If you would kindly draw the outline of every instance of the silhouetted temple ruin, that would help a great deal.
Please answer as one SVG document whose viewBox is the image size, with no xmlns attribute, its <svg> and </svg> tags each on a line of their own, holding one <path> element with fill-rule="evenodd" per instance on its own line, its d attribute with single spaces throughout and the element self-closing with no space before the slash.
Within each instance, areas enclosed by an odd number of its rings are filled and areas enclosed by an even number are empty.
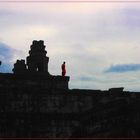
<svg viewBox="0 0 140 140">
<path fill-rule="evenodd" d="M 47 88 L 55 88 L 59 89 L 60 88 L 64 89 L 68 89 L 68 87 L 69 77 L 67 76 L 64 77 L 60 76 L 55 76 L 51 75 L 48 71 L 48 67 L 49 57 L 46 56 L 47 52 L 45 49 L 44 41 L 41 40 L 39 41 L 34 40 L 31 46 L 30 45 L 29 55 L 26 59 L 26 63 L 25 64 L 25 60 L 21 59 L 22 60 L 17 60 L 17 61 L 14 65 L 13 71 L 16 76 L 18 76 L 18 78 L 22 78 L 19 80 L 28 79 L 28 81 L 35 79 L 34 80 L 34 84 L 41 85 Z"/>
<path fill-rule="evenodd" d="M 0 138 L 106 138 L 111 137 L 115 138 L 122 137 L 140 137 L 140 93 L 136 92 L 123 91 L 123 87 L 117 88 L 111 88 L 105 91 L 97 90 L 71 89 L 68 88 L 69 76 L 57 76 L 51 75 L 48 71 L 48 67 L 49 57 L 46 56 L 47 52 L 43 41 L 34 41 L 30 48 L 29 55 L 26 60 L 19 60 L 14 64 L 13 73 L 0 73 Z"/>
<path fill-rule="evenodd" d="M 34 40 L 33 43 L 30 48 L 31 50 L 29 52 L 29 56 L 25 59 L 27 60 L 27 64 L 25 64 L 25 60 L 17 60 L 17 61 L 14 65 L 14 67 L 13 72 L 17 74 L 18 72 L 18 74 L 28 72 L 32 73 L 37 72 L 39 72 L 44 73 L 49 75 L 48 71 L 48 67 L 49 57 L 46 56 L 47 52 L 45 49 L 46 46 L 44 45 L 44 41 L 41 40 L 39 41 Z"/>
</svg>

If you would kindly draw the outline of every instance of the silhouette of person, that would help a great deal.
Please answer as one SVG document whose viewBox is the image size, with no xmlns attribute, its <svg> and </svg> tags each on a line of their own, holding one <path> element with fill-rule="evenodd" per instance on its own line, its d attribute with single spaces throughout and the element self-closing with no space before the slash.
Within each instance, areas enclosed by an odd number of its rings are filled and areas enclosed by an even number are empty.
<svg viewBox="0 0 140 140">
<path fill-rule="evenodd" d="M 0 62 L 0 66 L 2 64 L 1 60 Z"/>
<path fill-rule="evenodd" d="M 62 76 L 65 76 L 66 74 L 66 66 L 64 61 L 63 64 L 61 66 L 62 72 Z"/>
</svg>

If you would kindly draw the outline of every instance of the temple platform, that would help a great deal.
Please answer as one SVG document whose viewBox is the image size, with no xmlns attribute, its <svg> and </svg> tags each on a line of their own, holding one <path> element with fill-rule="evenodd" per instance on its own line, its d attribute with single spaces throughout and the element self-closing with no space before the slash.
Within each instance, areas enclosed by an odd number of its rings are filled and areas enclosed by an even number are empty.
<svg viewBox="0 0 140 140">
<path fill-rule="evenodd" d="M 66 76 L 63 76 L 65 77 L 59 75 L 57 76 L 49 75 L 49 76 L 46 74 L 39 73 L 35 73 L 29 74 L 31 73 L 21 74 L 14 74 L 10 73 L 4 74 L 5 73 L 0 73 L 0 77 L 1 81 L 0 82 L 0 86 L 14 86 L 18 87 L 19 85 L 19 87 L 23 86 L 27 87 L 31 86 L 32 87 L 37 86 L 41 88 L 42 86 L 42 88 L 55 89 L 68 89 L 68 84 L 70 77 Z"/>
</svg>

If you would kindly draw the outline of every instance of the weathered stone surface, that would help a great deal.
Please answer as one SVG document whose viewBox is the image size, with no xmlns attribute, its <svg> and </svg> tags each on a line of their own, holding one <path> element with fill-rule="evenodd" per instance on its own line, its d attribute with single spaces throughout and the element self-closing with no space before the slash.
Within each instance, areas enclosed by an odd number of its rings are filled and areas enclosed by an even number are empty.
<svg viewBox="0 0 140 140">
<path fill-rule="evenodd" d="M 46 56 L 47 52 L 46 50 L 45 52 L 45 48 L 46 46 L 44 45 L 44 41 L 41 40 L 39 41 L 34 40 L 33 43 L 30 48 L 32 49 L 29 51 L 29 56 L 27 58 L 27 62 L 28 70 L 32 72 L 38 72 L 36 71 L 40 72 L 44 72 L 48 73 L 48 67 L 49 57 Z"/>
<path fill-rule="evenodd" d="M 62 89 L 46 88 L 43 86 L 31 86 L 23 85 L 23 83 L 16 84 L 10 79 L 5 78 L 8 85 L 1 81 L 0 82 L 0 137 L 46 137 L 53 138 L 88 137 L 140 137 L 140 112 L 139 108 L 140 102 L 140 93 L 122 92 L 117 95 L 116 91 L 112 91 L 88 90 L 73 89 L 73 90 L 66 89 Z"/>
<path fill-rule="evenodd" d="M 25 60 L 17 60 L 17 61 L 14 65 L 13 72 L 17 74 L 20 73 L 18 74 L 22 74 L 26 73 L 27 69 L 26 67 Z"/>
</svg>

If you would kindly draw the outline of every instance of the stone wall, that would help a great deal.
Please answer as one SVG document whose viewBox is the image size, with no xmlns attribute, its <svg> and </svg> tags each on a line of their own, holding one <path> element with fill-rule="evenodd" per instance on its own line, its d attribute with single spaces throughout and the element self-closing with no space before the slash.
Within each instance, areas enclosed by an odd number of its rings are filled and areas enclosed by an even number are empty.
<svg viewBox="0 0 140 140">
<path fill-rule="evenodd" d="M 28 73 L 22 74 L 4 74 L 0 73 L 0 86 L 5 87 L 9 86 L 12 87 L 20 88 L 24 87 L 27 88 L 25 87 L 33 88 L 38 87 L 44 89 L 68 89 L 68 84 L 70 77 L 66 76 L 62 77 L 64 76 L 57 76 L 49 75 L 48 77 L 48 74 L 36 73 L 31 73 L 33 74 Z"/>
<path fill-rule="evenodd" d="M 85 90 L 75 89 L 71 90 L 67 89 L 63 89 L 47 88 L 38 84 L 38 86 L 32 84 L 28 84 L 26 77 L 22 82 L 19 77 L 14 78 L 9 77 L 12 75 L 6 75 L 7 77 L 3 78 L 1 75 L 0 86 L 0 137 L 42 137 L 57 138 L 88 137 L 140 137 L 140 112 L 139 108 L 140 104 L 140 93 L 125 92 L 118 90 L 101 91 L 99 90 Z M 30 80 L 30 82 L 34 82 L 34 80 Z"/>
</svg>

